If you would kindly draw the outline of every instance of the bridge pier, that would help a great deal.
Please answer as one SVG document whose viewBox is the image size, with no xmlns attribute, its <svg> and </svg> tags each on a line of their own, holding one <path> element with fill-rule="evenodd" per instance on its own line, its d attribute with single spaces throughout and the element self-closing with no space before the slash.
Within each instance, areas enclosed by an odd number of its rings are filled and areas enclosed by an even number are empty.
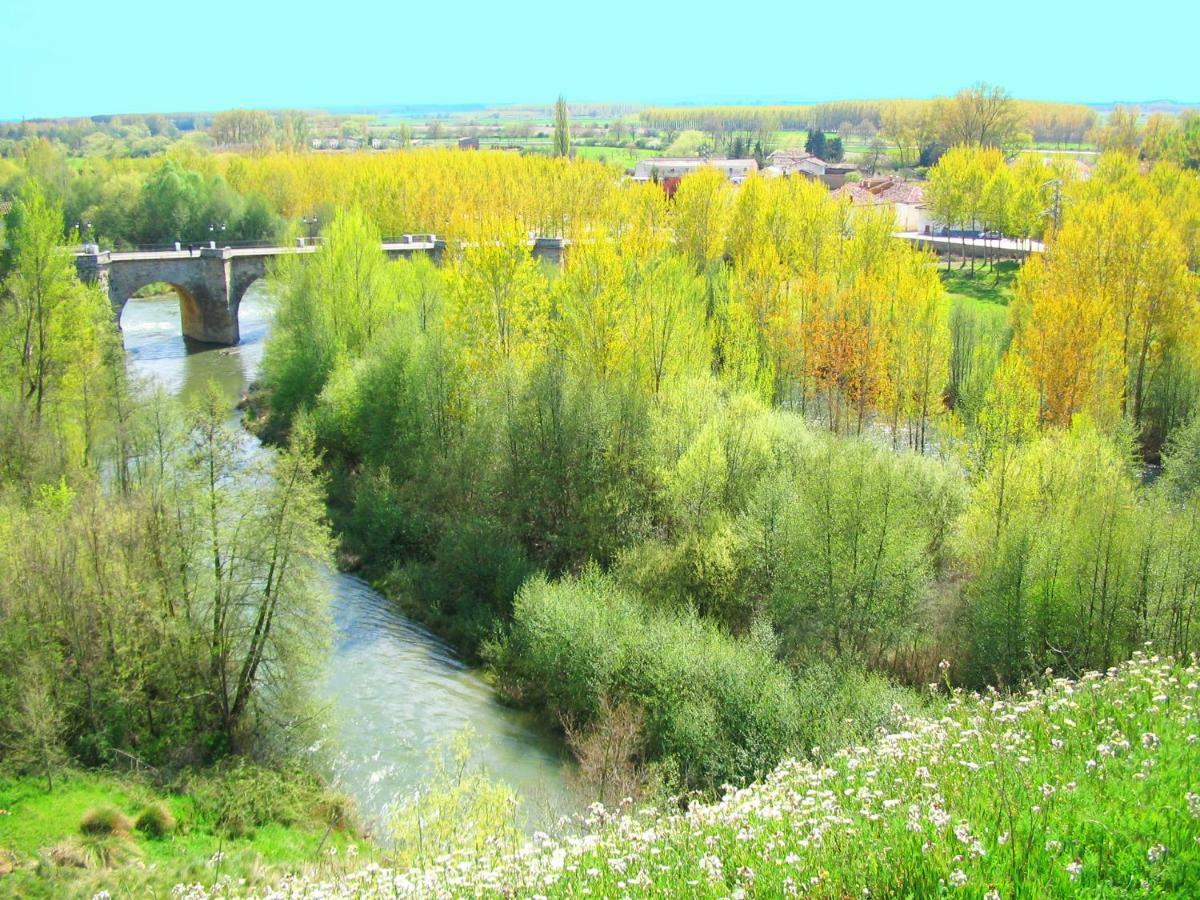
<svg viewBox="0 0 1200 900">
<path fill-rule="evenodd" d="M 125 303 L 139 290 L 147 285 L 159 282 L 169 284 L 179 296 L 183 336 L 196 341 L 221 345 L 233 345 L 239 342 L 238 308 L 247 288 L 265 273 L 264 258 L 258 255 L 239 256 L 228 248 L 205 248 L 195 251 L 168 251 L 161 253 L 116 254 L 106 251 L 82 254 L 76 257 L 77 270 L 82 280 L 100 284 L 106 290 L 118 323 Z"/>
</svg>

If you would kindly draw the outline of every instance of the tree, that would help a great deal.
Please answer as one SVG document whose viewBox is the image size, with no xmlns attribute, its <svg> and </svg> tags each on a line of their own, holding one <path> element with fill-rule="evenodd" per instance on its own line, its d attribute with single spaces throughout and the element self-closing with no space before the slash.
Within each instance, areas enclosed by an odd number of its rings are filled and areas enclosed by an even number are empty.
<svg viewBox="0 0 1200 900">
<path fill-rule="evenodd" d="M 1016 156 L 1017 149 L 1028 140 L 1021 130 L 1022 122 L 1019 107 L 1002 87 L 981 83 L 961 91 L 948 101 L 944 102 L 941 109 L 941 131 L 943 143 L 947 146 L 991 147 L 999 149 L 1008 157 Z"/>
<path fill-rule="evenodd" d="M 1182 167 L 1192 170 L 1200 170 L 1200 114 L 1190 111 L 1182 116 L 1178 123 L 1170 144 L 1169 157 Z"/>
<path fill-rule="evenodd" d="M 565 99 L 560 95 L 555 104 L 554 117 L 555 115 L 553 143 L 553 155 L 560 157 L 568 157 L 571 153 L 571 142 L 569 112 Z"/>
<path fill-rule="evenodd" d="M 235 751 L 244 746 L 253 701 L 264 691 L 282 698 L 309 679 L 323 643 L 324 607 L 320 592 L 314 589 L 330 557 L 329 535 L 323 524 L 323 490 L 310 430 L 302 423 L 293 429 L 288 447 L 280 452 L 265 474 L 266 491 L 255 489 L 255 475 L 240 470 L 239 439 L 228 424 L 231 411 L 218 386 L 212 383 L 190 410 L 188 473 L 192 491 L 180 498 L 195 518 L 203 551 L 197 555 L 197 614 L 208 662 L 209 697 L 225 749 Z"/>
<path fill-rule="evenodd" d="M 81 292 L 70 254 L 60 243 L 62 232 L 62 210 L 47 200 L 38 182 L 30 180 L 16 203 L 16 217 L 20 224 L 13 237 L 13 266 L 5 284 L 7 297 L 3 310 L 3 332 L 10 362 L 17 371 L 17 389 L 20 408 L 40 423 L 48 396 L 56 386 L 74 351 L 58 340 L 60 323 L 71 316 L 71 302 L 80 298 Z"/>
<path fill-rule="evenodd" d="M 997 369 L 977 419 L 975 456 L 978 470 L 989 472 L 995 486 L 995 537 L 999 536 L 1006 518 L 1006 490 L 1013 458 L 1018 449 L 1035 436 L 1040 412 L 1037 391 L 1020 355 L 1008 352 Z"/>
<path fill-rule="evenodd" d="M 805 151 L 819 158 L 826 159 L 827 149 L 827 140 L 824 131 L 818 129 L 809 131 L 805 143 Z"/>
<path fill-rule="evenodd" d="M 340 364 L 350 363 L 361 356 L 384 329 L 399 314 L 401 298 L 397 296 L 395 270 L 380 247 L 379 232 L 356 207 L 339 214 L 324 233 L 325 240 L 305 266 L 290 258 L 276 272 L 281 291 L 274 329 L 286 338 L 271 342 L 264 357 L 264 372 L 276 391 L 273 412 L 285 424 L 297 409 L 314 399 Z"/>
<path fill-rule="evenodd" d="M 864 163 L 870 174 L 874 175 L 879 165 L 880 161 L 887 158 L 887 145 L 882 139 L 877 136 L 870 139 L 868 143 L 868 148 L 864 156 Z"/>
<path fill-rule="evenodd" d="M 826 146 L 826 152 L 823 158 L 831 162 L 841 162 L 844 158 L 844 150 L 842 138 L 839 136 L 835 136 L 827 141 Z"/>
<path fill-rule="evenodd" d="M 1148 387 L 1170 348 L 1181 342 L 1190 349 L 1195 338 L 1189 322 L 1195 303 L 1195 288 L 1186 266 L 1187 254 L 1176 225 L 1152 198 L 1136 199 L 1124 193 L 1109 190 L 1096 199 L 1079 202 L 1042 259 L 1030 260 L 1022 271 L 1018 289 L 1016 345 L 1025 356 L 1042 398 L 1044 421 L 1065 426 L 1082 410 L 1104 426 L 1122 416 L 1127 417 L 1140 432 L 1143 428 Z"/>
<path fill-rule="evenodd" d="M 309 149 L 310 125 L 307 115 L 302 110 L 287 110 L 280 115 L 279 130 L 279 144 L 282 149 L 289 152 L 302 152 Z"/>
<path fill-rule="evenodd" d="M 800 458 L 772 489 L 784 492 L 773 527 L 779 529 L 781 557 L 773 574 L 772 612 L 786 649 L 820 653 L 825 649 L 866 659 L 885 652 L 905 629 L 915 603 L 931 573 L 930 544 L 937 514 L 920 487 L 926 478 L 936 478 L 928 461 L 895 455 L 860 441 L 826 437 Z"/>
<path fill-rule="evenodd" d="M 723 255 L 732 208 L 732 191 L 724 175 L 713 167 L 704 166 L 681 180 L 674 199 L 675 231 L 679 249 L 700 273 L 709 272 Z"/>
<path fill-rule="evenodd" d="M 1103 151 L 1116 151 L 1131 154 L 1137 154 L 1141 141 L 1141 135 L 1138 128 L 1139 111 L 1136 107 L 1116 106 L 1106 117 L 1101 126 L 1091 132 L 1091 139 Z"/>
<path fill-rule="evenodd" d="M 217 113 L 213 117 L 210 131 L 217 143 L 232 145 L 249 145 L 257 149 L 265 149 L 271 144 L 275 131 L 275 122 L 270 114 L 262 110 L 235 109 Z"/>
<path fill-rule="evenodd" d="M 8 748 L 9 760 L 19 768 L 38 773 L 45 778 L 47 793 L 53 790 L 54 774 L 69 761 L 63 745 L 65 718 L 54 696 L 48 673 L 39 659 L 26 662 L 20 677 L 18 717 L 16 726 L 17 743 Z"/>
</svg>

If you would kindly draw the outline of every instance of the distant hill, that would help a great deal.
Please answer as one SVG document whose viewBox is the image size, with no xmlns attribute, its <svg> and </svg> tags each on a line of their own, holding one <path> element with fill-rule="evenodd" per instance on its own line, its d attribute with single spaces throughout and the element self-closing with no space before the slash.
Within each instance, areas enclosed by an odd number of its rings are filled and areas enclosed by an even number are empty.
<svg viewBox="0 0 1200 900">
<path fill-rule="evenodd" d="M 1118 106 L 1127 107 L 1137 107 L 1143 114 L 1159 113 L 1178 114 L 1190 109 L 1200 109 L 1200 101 L 1188 102 L 1182 102 L 1171 100 L 1161 99 L 1149 101 L 1114 101 L 1103 103 L 1092 103 L 1084 104 L 1104 113 L 1110 112 Z"/>
</svg>

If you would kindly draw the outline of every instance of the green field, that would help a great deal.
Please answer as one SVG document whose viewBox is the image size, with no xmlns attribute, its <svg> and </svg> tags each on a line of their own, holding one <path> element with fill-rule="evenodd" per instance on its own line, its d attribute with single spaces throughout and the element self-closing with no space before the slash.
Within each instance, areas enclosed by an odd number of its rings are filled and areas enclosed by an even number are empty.
<svg viewBox="0 0 1200 900">
<path fill-rule="evenodd" d="M 631 149 L 615 147 L 580 145 L 575 145 L 574 150 L 576 158 L 593 159 L 609 163 L 624 169 L 633 168 L 640 159 L 651 157 L 658 155 L 659 151 L 644 149 Z"/>
</svg>

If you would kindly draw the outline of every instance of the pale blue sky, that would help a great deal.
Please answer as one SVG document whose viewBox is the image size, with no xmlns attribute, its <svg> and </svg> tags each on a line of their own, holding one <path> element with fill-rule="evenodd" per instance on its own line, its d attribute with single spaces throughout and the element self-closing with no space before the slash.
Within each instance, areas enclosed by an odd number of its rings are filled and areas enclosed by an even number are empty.
<svg viewBox="0 0 1200 900">
<path fill-rule="evenodd" d="M 241 106 L 278 108 L 457 102 L 547 102 L 560 92 L 576 101 L 683 102 L 768 102 L 935 95 L 982 80 L 1001 84 L 1020 97 L 1094 102 L 1161 99 L 1200 102 L 1200 0 L 1162 0 L 1140 4 L 1102 0 L 976 0 L 919 3 L 870 0 L 759 3 L 602 0 L 593 3 L 511 2 L 480 0 L 336 0 L 321 3 L 268 0 L 91 0 L 0 0 L 0 119 L 123 112 L 202 111 Z"/>
</svg>

